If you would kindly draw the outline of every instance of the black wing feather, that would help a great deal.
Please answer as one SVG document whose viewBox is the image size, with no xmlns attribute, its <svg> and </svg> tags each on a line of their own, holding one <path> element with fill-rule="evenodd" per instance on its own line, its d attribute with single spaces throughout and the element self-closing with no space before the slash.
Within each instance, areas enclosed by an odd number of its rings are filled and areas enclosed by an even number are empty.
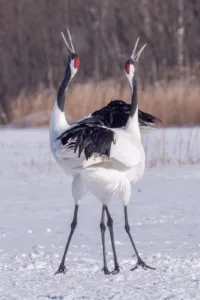
<svg viewBox="0 0 200 300">
<path fill-rule="evenodd" d="M 83 151 L 86 159 L 87 161 L 94 153 L 98 153 L 100 156 L 105 155 L 109 157 L 112 143 L 114 143 L 114 132 L 111 130 L 104 127 L 98 125 L 102 124 L 97 121 L 91 123 L 90 120 L 88 125 L 86 118 L 85 122 L 77 123 L 77 125 L 69 129 L 60 136 L 58 138 L 61 142 L 63 146 L 65 146 L 69 149 L 74 150 L 75 154 L 78 150 L 78 157 L 80 157 Z"/>
<path fill-rule="evenodd" d="M 92 117 L 95 117 L 102 121 L 105 126 L 109 128 L 117 128 L 124 127 L 126 124 L 128 120 L 128 118 L 130 114 L 130 104 L 127 104 L 126 102 L 119 100 L 113 100 L 105 107 L 92 113 Z"/>
<path fill-rule="evenodd" d="M 99 110 L 92 113 L 92 117 L 98 117 L 103 123 L 106 127 L 111 128 L 118 128 L 125 127 L 129 117 L 131 105 L 121 100 L 113 100 L 106 106 Z M 138 110 L 139 124 L 141 126 L 146 126 L 149 124 L 153 125 L 154 124 L 158 123 L 162 123 L 162 121 L 156 117 L 148 113 L 146 113 L 140 110 Z"/>
<path fill-rule="evenodd" d="M 66 131 L 60 136 L 57 138 L 61 141 L 62 145 L 74 151 L 75 154 L 78 150 L 78 156 L 79 158 L 83 151 L 87 160 L 95 153 L 97 153 L 100 155 L 105 155 L 109 157 L 112 143 L 114 143 L 114 132 L 110 128 L 118 128 L 126 126 L 127 121 L 130 114 L 130 109 L 131 105 L 123 101 L 119 100 L 113 100 L 106 106 L 99 110 L 92 113 L 90 118 L 83 119 L 72 125 L 72 127 Z M 139 109 L 138 113 L 140 125 L 146 126 L 145 122 L 149 123 L 153 123 L 160 120 L 153 116 L 140 110 Z"/>
</svg>

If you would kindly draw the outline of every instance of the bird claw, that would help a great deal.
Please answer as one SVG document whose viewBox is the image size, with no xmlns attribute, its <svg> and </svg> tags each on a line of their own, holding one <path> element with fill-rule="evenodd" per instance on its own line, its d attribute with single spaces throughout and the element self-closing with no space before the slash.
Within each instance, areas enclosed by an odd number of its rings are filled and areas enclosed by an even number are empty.
<svg viewBox="0 0 200 300">
<path fill-rule="evenodd" d="M 101 271 L 103 271 L 105 275 L 110 275 L 111 273 L 108 269 L 107 267 L 103 267 Z"/>
<path fill-rule="evenodd" d="M 120 271 L 119 266 L 114 267 L 116 268 L 110 273 L 113 275 L 117 275 Z"/>
<path fill-rule="evenodd" d="M 67 267 L 66 269 L 65 265 L 60 265 L 58 269 L 55 273 L 54 275 L 60 274 L 61 273 L 65 274 L 67 271 Z"/>
<path fill-rule="evenodd" d="M 145 270 L 149 269 L 154 270 L 155 270 L 157 269 L 148 265 L 140 258 L 138 258 L 138 262 L 136 263 L 135 267 L 134 267 L 130 270 L 133 271 L 137 269 L 139 267 L 141 267 Z"/>
</svg>

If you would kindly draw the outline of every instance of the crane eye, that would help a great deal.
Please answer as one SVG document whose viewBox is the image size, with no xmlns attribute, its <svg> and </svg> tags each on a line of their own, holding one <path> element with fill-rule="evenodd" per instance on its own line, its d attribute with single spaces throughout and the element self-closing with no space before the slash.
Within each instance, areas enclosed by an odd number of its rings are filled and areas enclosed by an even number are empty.
<svg viewBox="0 0 200 300">
<path fill-rule="evenodd" d="M 74 60 L 74 68 L 77 69 L 79 67 L 80 63 L 80 58 L 79 57 L 75 57 Z"/>
<path fill-rule="evenodd" d="M 124 67 L 127 74 L 131 73 L 130 72 L 130 64 L 129 63 L 125 63 L 125 67 Z"/>
</svg>

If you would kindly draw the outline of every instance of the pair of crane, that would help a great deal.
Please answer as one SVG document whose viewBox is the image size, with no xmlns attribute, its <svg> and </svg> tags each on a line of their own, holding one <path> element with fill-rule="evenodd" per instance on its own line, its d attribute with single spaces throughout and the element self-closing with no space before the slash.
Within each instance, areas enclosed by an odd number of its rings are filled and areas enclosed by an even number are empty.
<svg viewBox="0 0 200 300">
<path fill-rule="evenodd" d="M 130 270 L 134 270 L 140 266 L 145 269 L 154 269 L 143 261 L 137 250 L 130 231 L 127 208 L 131 195 L 131 184 L 140 179 L 144 172 L 145 166 L 145 155 L 141 139 L 141 133 L 143 129 L 154 126 L 161 121 L 157 118 L 138 109 L 137 85 L 136 74 L 136 66 L 140 56 L 145 47 L 145 44 L 136 54 L 139 38 L 137 41 L 133 50 L 131 57 L 126 61 L 124 69 L 132 90 L 132 94 L 131 105 L 119 100 L 111 101 L 107 106 L 70 125 L 68 123 L 64 112 L 65 98 L 65 92 L 67 92 L 70 82 L 77 72 L 80 65 L 80 57 L 76 54 L 69 30 L 68 32 L 68 43 L 63 33 L 62 35 L 68 50 L 68 60 L 63 80 L 59 88 L 56 101 L 52 113 L 50 127 L 50 140 L 51 150 L 56 161 L 65 171 L 73 177 L 72 186 L 72 194 L 75 203 L 73 219 L 71 225 L 71 229 L 60 265 L 56 273 L 66 273 L 65 260 L 70 242 L 77 224 L 79 205 L 80 200 L 89 190 L 102 204 L 102 211 L 100 224 L 103 253 L 103 270 L 105 274 L 117 274 L 120 270 L 115 247 L 113 225 L 113 221 L 108 208 L 108 205 L 113 195 L 119 195 L 123 203 L 124 207 L 125 229 L 128 235 L 137 257 L 137 264 Z M 108 269 L 106 258 L 105 235 L 106 225 L 104 220 L 107 215 L 107 224 L 110 234 L 112 248 L 114 261 L 114 269 L 111 273 Z"/>
</svg>

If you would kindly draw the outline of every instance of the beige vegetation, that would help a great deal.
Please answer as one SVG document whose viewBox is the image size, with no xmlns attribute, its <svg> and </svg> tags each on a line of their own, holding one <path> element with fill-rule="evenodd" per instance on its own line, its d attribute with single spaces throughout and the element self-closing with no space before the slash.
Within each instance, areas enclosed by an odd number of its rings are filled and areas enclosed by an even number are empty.
<svg viewBox="0 0 200 300">
<path fill-rule="evenodd" d="M 139 85 L 140 89 L 139 96 L 141 108 L 155 114 L 163 120 L 165 125 L 200 124 L 199 88 L 200 76 L 200 0 L 170 0 L 166 1 L 154 0 L 101 0 L 72 0 L 44 0 L 40 1 L 18 0 L 0 0 L 0 124 L 6 124 L 20 119 L 24 116 L 31 115 L 37 117 L 36 125 L 47 123 L 59 84 L 63 77 L 66 55 L 66 48 L 61 38 L 60 32 L 70 28 L 75 48 L 81 59 L 81 67 L 69 90 L 69 101 L 66 108 L 69 115 L 75 120 L 100 107 L 114 98 L 121 98 L 125 100 L 130 100 L 130 90 L 125 79 L 119 80 L 123 70 L 124 63 L 130 54 L 133 46 L 138 36 L 140 37 L 140 45 L 147 43 L 146 48 L 140 59 L 138 70 Z"/>
<path fill-rule="evenodd" d="M 138 94 L 139 100 L 139 107 L 144 110 L 155 115 L 160 118 L 165 126 L 179 126 L 187 124 L 190 125 L 198 124 L 200 121 L 200 85 L 185 80 L 183 81 L 174 81 L 169 84 L 158 84 L 153 87 L 148 87 L 142 90 L 140 89 Z M 95 110 L 100 108 L 107 104 L 110 100 L 121 99 L 130 102 L 131 93 L 128 84 L 126 85 L 116 82 L 116 80 L 108 80 L 95 83 L 94 82 L 90 82 L 82 84 L 75 84 L 69 88 L 69 92 L 66 96 L 66 112 L 69 122 L 72 122 L 81 118 Z M 43 89 L 33 94 L 27 94 L 21 93 L 16 100 L 12 102 L 13 118 L 13 125 L 19 127 L 48 125 L 50 119 L 51 111 L 55 101 L 57 92 L 53 87 L 48 89 Z M 31 116 L 27 118 L 23 118 L 24 121 L 21 120 L 23 116 Z"/>
</svg>

